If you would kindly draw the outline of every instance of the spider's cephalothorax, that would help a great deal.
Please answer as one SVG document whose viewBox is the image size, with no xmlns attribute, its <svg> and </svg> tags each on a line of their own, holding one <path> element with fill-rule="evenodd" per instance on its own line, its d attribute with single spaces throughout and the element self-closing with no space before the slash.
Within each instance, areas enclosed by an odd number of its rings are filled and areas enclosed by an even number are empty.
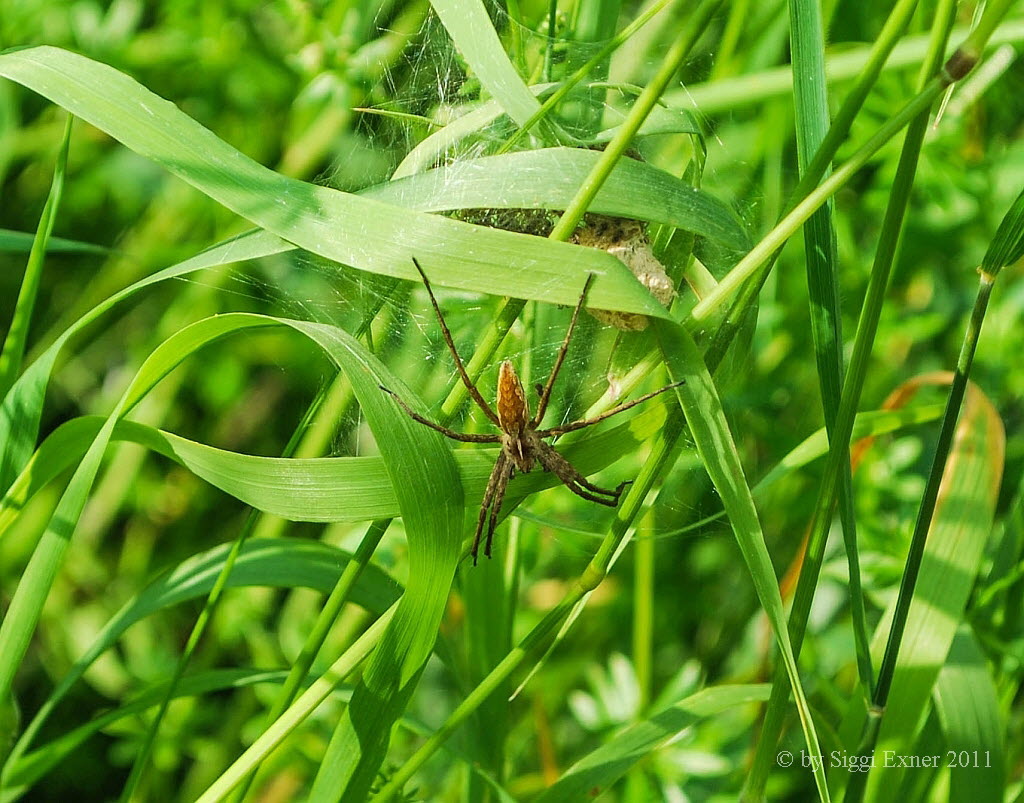
<svg viewBox="0 0 1024 803">
<path fill-rule="evenodd" d="M 426 276 L 417 260 L 412 259 L 423 281 L 459 374 L 470 395 L 484 413 L 499 430 L 500 434 L 472 434 L 455 432 L 417 414 L 396 394 L 382 386 L 411 418 L 454 440 L 475 443 L 500 443 L 502 448 L 491 474 L 481 504 L 471 552 L 475 565 L 485 525 L 486 531 L 485 554 L 490 557 L 494 532 L 508 483 L 517 470 L 527 474 L 538 461 L 546 471 L 554 473 L 573 493 L 589 501 L 612 507 L 616 506 L 626 483 L 622 483 L 614 490 L 602 488 L 591 483 L 544 439 L 588 427 L 682 384 L 676 382 L 629 402 L 621 404 L 595 417 L 548 429 L 538 429 L 549 402 L 553 386 L 566 355 L 573 331 L 594 274 L 588 276 L 547 382 L 538 388 L 539 396 L 537 411 L 532 417 L 522 384 L 511 363 L 505 360 L 500 367 L 497 389 L 496 412 L 486 401 L 470 378 L 459 355 Z"/>
<path fill-rule="evenodd" d="M 496 405 L 500 428 L 502 432 L 501 441 L 503 450 L 507 452 L 513 463 L 515 469 L 527 474 L 534 465 L 534 453 L 535 449 L 530 441 L 536 439 L 534 428 L 530 426 L 529 407 L 522 384 L 512 364 L 506 360 L 501 364 L 497 386 Z"/>
</svg>

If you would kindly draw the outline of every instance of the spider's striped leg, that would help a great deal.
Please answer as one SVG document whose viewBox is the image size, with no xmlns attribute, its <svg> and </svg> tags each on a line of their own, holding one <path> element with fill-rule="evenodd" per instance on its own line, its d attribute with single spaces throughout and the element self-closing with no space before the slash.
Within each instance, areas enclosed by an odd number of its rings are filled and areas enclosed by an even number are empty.
<svg viewBox="0 0 1024 803">
<path fill-rule="evenodd" d="M 455 363 L 458 372 L 469 393 L 488 418 L 496 425 L 500 426 L 498 415 L 483 397 L 478 389 L 471 379 L 457 350 L 455 344 L 433 292 L 429 281 L 417 259 L 414 256 L 412 260 L 421 277 L 440 325 L 443 336 Z"/>
<path fill-rule="evenodd" d="M 491 507 L 496 494 L 500 486 L 502 495 L 509 478 L 509 462 L 503 450 L 499 455 L 491 472 L 481 504 L 471 550 L 473 565 L 477 565 L 479 547 L 488 512 Z M 488 532 L 487 541 L 488 548 L 486 553 L 489 558 L 489 547 L 492 536 L 494 523 Z"/>
<path fill-rule="evenodd" d="M 591 284 L 594 278 L 594 273 L 589 273 L 585 281 L 583 289 L 573 313 L 571 320 L 547 381 L 544 386 L 539 386 L 540 397 L 537 410 L 533 420 L 534 428 L 539 425 L 545 413 L 555 381 L 559 373 L 567 353 L 574 329 L 577 323 L 580 311 L 584 305 Z"/>
<path fill-rule="evenodd" d="M 623 482 L 615 490 L 605 489 L 591 483 L 577 471 L 568 460 L 546 443 L 540 442 L 536 454 L 538 460 L 545 469 L 554 474 L 575 494 L 589 501 L 612 507 L 617 506 L 619 498 L 627 483 Z M 609 499 L 602 498 L 599 494 L 610 497 Z"/>
<path fill-rule="evenodd" d="M 589 482 L 581 475 L 576 478 L 576 482 L 585 489 L 596 494 L 606 495 L 612 497 L 616 500 L 620 497 L 622 492 L 629 481 L 622 481 L 617 488 L 613 490 L 602 488 Z"/>
<path fill-rule="evenodd" d="M 617 507 L 619 499 L 617 495 L 609 499 L 602 498 L 584 489 L 575 480 L 564 483 L 568 489 L 578 496 L 586 500 L 609 507 Z M 611 494 L 615 492 L 604 491 L 602 492 Z"/>
<path fill-rule="evenodd" d="M 579 430 L 596 424 L 681 385 L 685 384 L 685 379 L 665 386 L 655 391 L 646 394 L 634 400 L 623 403 L 592 418 L 574 422 L 570 424 L 537 431 L 538 436 L 543 438 L 556 436 Z"/>
<path fill-rule="evenodd" d="M 390 395 L 399 405 L 410 418 L 434 430 L 451 439 L 462 442 L 477 443 L 495 443 L 500 442 L 500 435 L 459 433 L 435 423 L 413 411 L 399 395 L 382 385 L 378 385 L 380 389 Z"/>
<path fill-rule="evenodd" d="M 498 518 L 503 501 L 507 488 L 509 482 L 514 475 L 514 465 L 510 465 L 508 470 L 503 472 L 502 476 L 498 478 L 497 484 L 491 506 L 486 542 L 485 543 L 485 555 L 489 560 L 492 555 L 492 545 L 494 533 L 498 522 Z"/>
</svg>

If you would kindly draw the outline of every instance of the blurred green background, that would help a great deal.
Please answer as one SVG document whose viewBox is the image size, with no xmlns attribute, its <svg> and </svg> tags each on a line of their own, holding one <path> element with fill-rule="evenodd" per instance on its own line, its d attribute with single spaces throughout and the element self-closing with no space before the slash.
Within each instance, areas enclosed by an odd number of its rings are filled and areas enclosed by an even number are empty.
<svg viewBox="0 0 1024 803">
<path fill-rule="evenodd" d="M 426 2 L 48 2 L 0 2 L 0 47 L 55 44 L 122 70 L 258 162 L 295 178 L 353 191 L 384 181 L 410 149 L 480 91 Z M 1009 44 L 989 76 L 973 76 L 954 94 L 927 137 L 861 406 L 872 410 L 909 377 L 953 368 L 977 286 L 976 269 L 1003 215 L 1024 184 L 1024 67 Z M 76 415 L 109 412 L 129 375 L 161 339 L 201 316 L 227 311 L 252 311 L 331 322 L 351 331 L 382 301 L 373 344 L 392 369 L 434 403 L 451 375 L 443 344 L 422 294 L 298 251 L 245 266 L 212 270 L 154 287 L 74 341 L 50 383 L 42 434 Z M 247 507 L 135 445 L 114 448 L 77 532 L 17 686 L 20 708 L 30 716 L 105 621 L 153 573 L 235 537 Z M 99 254 L 51 249 L 32 325 L 29 356 L 37 355 L 78 316 L 121 287 L 249 227 L 244 221 L 86 124 L 75 125 L 56 236 L 109 249 Z M 636 536 L 658 539 L 653 686 L 664 693 L 721 681 L 762 680 L 769 634 L 726 521 L 690 528 L 720 506 L 695 456 L 686 452 Z M 670 97 L 693 110 L 708 133 L 702 188 L 736 208 L 754 242 L 775 222 L 797 177 L 791 92 L 762 83 L 787 59 L 786 5 L 773 2 L 727 9 L 708 28 Z M 525 799 L 574 757 L 634 716 L 640 703 L 632 651 L 632 551 L 628 553 L 571 634 L 512 708 L 509 790 Z M 280 332 L 250 335 L 206 348 L 161 384 L 134 417 L 197 441 L 249 454 L 280 455 L 309 402 L 333 377 L 324 357 Z M 757 480 L 823 422 L 809 323 L 803 248 L 797 237 L 784 251 L 761 297 L 756 327 L 717 379 L 749 479 Z M 853 477 L 871 621 L 894 595 L 934 442 L 934 423 L 880 438 Z M 259 690 L 173 705 L 157 744 L 149 800 L 192 799 L 224 768 L 260 723 Z M 1024 286 L 1019 263 L 1001 275 L 983 329 L 972 378 L 993 403 L 1007 432 L 1006 460 L 996 516 L 1020 538 L 1024 397 Z M 31 92 L 5 80 L 0 83 L 0 228 L 32 233 L 49 189 L 66 114 Z M 258 589 L 231 593 L 193 665 L 278 667 L 297 651 L 318 610 L 319 594 Z M 529 546 L 515 630 L 523 634 L 578 572 L 598 540 L 573 528 L 599 533 L 610 512 L 582 507 L 563 488 L 529 499 L 520 529 Z M 638 799 L 731 800 L 756 724 L 749 712 L 722 718 L 651 757 Z M 77 722 L 141 685 L 168 677 L 200 606 L 198 602 L 167 610 L 134 628 L 92 668 L 64 705 Z M 899 153 L 893 141 L 835 197 L 844 332 L 851 341 Z M 132 718 L 91 739 L 23 800 L 110 800 L 119 793 L 144 722 Z M 838 685 L 813 689 L 825 711 L 853 669 L 844 601 L 845 559 L 837 545 L 826 564 L 809 663 Z M 814 464 L 787 476 L 757 501 L 773 558 L 781 576 L 798 553 L 820 476 Z M 1008 767 L 1021 762 L 1021 631 L 981 610 L 973 620 L 1004 691 Z M 329 736 L 336 710 L 327 706 L 275 760 L 278 772 L 259 800 L 294 800 Z M 856 56 L 877 36 L 889 3 L 827 3 L 829 57 Z M 0 593 L 5 606 L 60 489 L 42 491 L 0 543 Z M 672 39 L 673 25 L 645 27 L 616 57 L 609 80 L 615 87 L 646 84 Z M 858 144 L 914 92 L 913 64 L 885 72 L 853 128 Z M 448 292 L 443 303 L 457 342 L 469 344 L 500 300 Z M 435 725 L 458 697 L 452 677 L 432 663 L 409 713 Z M 600 358 L 573 357 L 562 402 L 577 414 L 603 389 Z M 330 438 L 331 455 L 364 454 L 374 447 L 351 403 Z M 0 322 L 11 320 L 26 253 L 11 246 L 0 254 Z M 644 158 L 678 174 L 685 159 L 680 137 L 664 135 L 640 143 Z M 457 799 L 449 755 L 427 765 L 425 799 Z M 288 524 L 286 534 L 351 546 L 361 527 Z M 491 8 L 507 49 L 541 47 L 545 39 Z M 795 771 L 777 779 L 779 799 L 808 799 L 810 778 Z M 376 559 L 402 579 L 403 540 L 391 533 Z M 548 7 L 530 2 L 513 9 L 534 30 L 545 30 Z M 616 336 L 586 322 L 595 353 L 608 355 Z M 587 44 L 558 42 L 556 58 L 579 58 Z M 604 476 L 630 477 L 638 462 L 629 457 Z M 400 758 L 418 738 L 401 730 L 393 748 Z M 1005 39 L 1021 44 L 1024 22 L 1019 10 Z M 547 339 L 557 341 L 566 315 L 553 313 Z M 575 6 L 559 9 L 559 24 L 571 27 Z M 829 87 L 837 99 L 849 84 L 850 72 Z M 510 349 L 520 359 L 534 348 L 524 339 Z M 363 623 L 354 610 L 344 624 L 354 633 Z M 628 4 L 618 11 L 625 22 L 638 12 Z M 927 31 L 924 19 L 913 22 L 912 37 Z M 69 727 L 58 719 L 47 736 Z"/>
</svg>

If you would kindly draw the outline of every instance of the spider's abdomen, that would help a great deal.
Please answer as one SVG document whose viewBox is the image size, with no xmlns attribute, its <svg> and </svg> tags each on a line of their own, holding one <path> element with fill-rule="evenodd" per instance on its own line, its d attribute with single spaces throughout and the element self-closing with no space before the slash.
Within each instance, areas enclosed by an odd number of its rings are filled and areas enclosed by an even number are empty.
<svg viewBox="0 0 1024 803">
<path fill-rule="evenodd" d="M 497 388 L 496 408 L 500 427 L 506 434 L 517 437 L 523 433 L 529 421 L 529 410 L 523 386 L 512 364 L 508 361 L 504 361 L 501 365 L 498 379 Z"/>
</svg>

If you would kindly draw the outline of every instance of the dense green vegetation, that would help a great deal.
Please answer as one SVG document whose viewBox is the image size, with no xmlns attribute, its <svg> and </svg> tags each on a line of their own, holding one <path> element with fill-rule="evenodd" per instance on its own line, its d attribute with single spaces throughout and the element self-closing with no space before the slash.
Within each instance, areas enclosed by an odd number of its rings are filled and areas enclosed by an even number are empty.
<svg viewBox="0 0 1024 803">
<path fill-rule="evenodd" d="M 1022 244 L 1024 13 L 1014 4 L 778 2 L 478 4 L 474 0 L 392 3 L 5 2 L 0 16 L 0 320 L 5 325 L 0 366 L 0 800 L 621 800 L 1020 800 L 1024 566 Z M 586 502 L 539 468 L 510 482 L 491 561 L 468 553 L 496 446 L 456 444 L 408 418 L 383 385 L 422 414 L 466 433 L 494 432 L 459 380 L 412 257 L 424 266 L 469 373 L 490 400 L 501 360 L 514 362 L 528 390 L 548 377 L 587 274 L 596 274 L 582 317 L 552 395 L 549 426 L 592 416 L 676 380 L 676 390 L 554 443 L 594 484 L 624 490 L 617 509 Z M 666 310 L 616 257 L 662 264 L 677 295 Z"/>
</svg>

